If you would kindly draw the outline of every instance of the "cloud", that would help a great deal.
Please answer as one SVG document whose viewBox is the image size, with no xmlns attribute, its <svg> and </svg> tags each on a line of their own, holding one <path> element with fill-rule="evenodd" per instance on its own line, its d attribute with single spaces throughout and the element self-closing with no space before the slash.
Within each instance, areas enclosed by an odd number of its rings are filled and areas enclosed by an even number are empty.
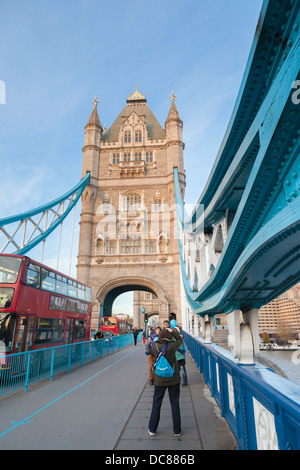
<svg viewBox="0 0 300 470">
<path fill-rule="evenodd" d="M 6 178 L 1 178 L 0 193 L 0 199 L 1 203 L 0 208 L 0 216 L 1 218 L 15 215 L 34 208 L 47 202 L 47 193 L 45 190 L 49 181 L 49 169 L 43 166 L 39 166 L 33 169 L 31 166 L 19 166 L 15 168 L 11 167 L 5 169 L 2 173 Z"/>
</svg>

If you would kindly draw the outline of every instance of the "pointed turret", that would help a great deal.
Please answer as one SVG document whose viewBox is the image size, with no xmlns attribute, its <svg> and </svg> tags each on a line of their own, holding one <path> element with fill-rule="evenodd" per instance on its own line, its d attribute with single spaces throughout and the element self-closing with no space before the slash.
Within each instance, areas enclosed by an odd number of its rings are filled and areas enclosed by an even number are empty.
<svg viewBox="0 0 300 470">
<path fill-rule="evenodd" d="M 90 117 L 85 127 L 85 129 L 86 131 L 88 127 L 96 127 L 100 129 L 102 134 L 103 130 L 100 121 L 97 109 L 97 104 L 100 102 L 96 99 L 98 98 L 96 96 L 94 102 L 93 100 L 94 106 L 94 107 Z"/>
<path fill-rule="evenodd" d="M 166 126 L 170 121 L 174 121 L 176 122 L 182 127 L 183 122 L 182 121 L 180 117 L 177 109 L 175 103 L 175 99 L 176 97 L 173 90 L 172 93 L 170 97 L 171 99 L 171 104 L 168 116 L 166 121 L 165 124 Z"/>
<path fill-rule="evenodd" d="M 166 134 L 167 140 L 172 140 L 170 141 L 177 140 L 182 141 L 182 131 L 183 123 L 179 115 L 177 108 L 175 104 L 175 99 L 176 97 L 173 90 L 172 93 L 170 97 L 171 99 L 171 104 L 168 116 L 166 121 L 165 122 Z"/>
<path fill-rule="evenodd" d="M 180 117 L 177 108 L 175 104 L 175 100 L 176 96 L 172 90 L 171 99 L 171 104 L 167 119 L 165 123 L 167 145 L 167 154 L 168 174 L 173 174 L 174 167 L 178 168 L 180 180 L 182 191 L 184 194 L 185 177 L 184 173 L 184 169 L 183 154 L 184 144 L 182 140 L 182 134 L 183 122 Z"/>
<path fill-rule="evenodd" d="M 92 243 L 93 229 L 93 217 L 95 201 L 98 188 L 98 184 L 100 161 L 100 147 L 101 137 L 103 130 L 100 121 L 97 109 L 98 101 L 96 96 L 93 102 L 94 107 L 90 117 L 85 127 L 85 137 L 83 151 L 83 159 L 82 176 L 85 176 L 87 172 L 90 172 L 90 182 L 86 188 L 82 196 L 81 226 L 79 244 L 79 250 L 77 270 L 77 276 L 83 283 L 88 283 L 93 241 Z"/>
<path fill-rule="evenodd" d="M 85 127 L 85 137 L 83 151 L 84 156 L 83 161 L 83 177 L 87 171 L 91 171 L 91 178 L 98 178 L 99 163 L 100 157 L 100 148 L 101 138 L 103 131 L 100 121 L 97 109 L 97 105 L 99 102 L 96 96 L 93 102 L 94 107 L 89 119 Z"/>
</svg>

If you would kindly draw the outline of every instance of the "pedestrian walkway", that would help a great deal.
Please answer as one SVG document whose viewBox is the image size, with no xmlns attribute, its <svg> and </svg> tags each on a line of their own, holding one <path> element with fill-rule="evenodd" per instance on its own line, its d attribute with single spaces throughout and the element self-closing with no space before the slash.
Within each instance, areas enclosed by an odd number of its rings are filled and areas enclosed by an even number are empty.
<svg viewBox="0 0 300 470">
<path fill-rule="evenodd" d="M 124 349 L 94 362 L 78 368 L 69 374 L 65 373 L 55 377 L 53 382 L 44 381 L 31 387 L 28 393 L 19 391 L 0 399 L 0 450 L 102 450 L 108 451 L 129 450 L 184 450 L 235 449 L 235 441 L 225 420 L 220 416 L 219 411 L 193 361 L 187 353 L 187 369 L 189 385 L 181 388 L 180 402 L 183 434 L 178 439 L 173 436 L 171 413 L 167 392 L 163 402 L 160 422 L 156 436 L 148 436 L 148 422 L 152 404 L 153 386 L 148 386 L 147 373 L 147 359 L 144 353 L 144 347 L 139 344 Z"/>
<path fill-rule="evenodd" d="M 187 364 L 188 386 L 180 388 L 180 406 L 182 426 L 182 435 L 176 439 L 173 434 L 171 408 L 167 390 L 162 405 L 160 422 L 156 436 L 149 436 L 147 431 L 150 413 L 152 408 L 153 386 L 146 384 L 138 401 L 114 449 L 119 450 L 174 450 L 178 451 L 185 450 L 234 450 L 236 443 L 226 422 L 220 415 L 220 411 L 214 400 L 210 397 L 210 393 L 189 354 L 186 355 Z"/>
</svg>

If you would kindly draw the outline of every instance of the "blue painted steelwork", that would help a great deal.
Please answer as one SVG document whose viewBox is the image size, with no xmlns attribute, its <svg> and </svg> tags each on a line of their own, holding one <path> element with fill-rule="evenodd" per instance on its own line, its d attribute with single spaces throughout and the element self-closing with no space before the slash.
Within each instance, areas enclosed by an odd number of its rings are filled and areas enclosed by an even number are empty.
<svg viewBox="0 0 300 470">
<path fill-rule="evenodd" d="M 90 180 L 90 174 L 89 171 L 83 179 L 74 187 L 62 196 L 44 205 L 32 210 L 10 217 L 0 219 L 0 231 L 6 237 L 6 242 L 1 250 L 3 253 L 11 245 L 18 249 L 12 253 L 17 254 L 25 254 L 48 237 L 64 220 L 76 204 Z M 11 234 L 8 233 L 8 225 L 19 223 L 16 228 L 14 227 Z M 31 233 L 26 241 L 26 228 L 31 223 Z M 17 234 L 22 232 L 20 243 L 16 240 Z M 32 220 L 35 215 L 40 218 L 36 221 Z M 38 235 L 34 237 L 37 231 Z"/>
<path fill-rule="evenodd" d="M 215 344 L 205 344 L 204 340 L 185 333 L 184 340 L 198 368 L 216 401 L 220 408 L 222 416 L 226 418 L 237 440 L 238 450 L 274 450 L 278 448 L 282 450 L 300 450 L 300 387 L 277 375 L 269 369 L 259 364 L 247 365 L 241 365 L 231 358 L 229 353 Z M 272 425 L 275 429 L 272 434 Z"/>
<path fill-rule="evenodd" d="M 183 215 L 183 205 L 178 177 L 178 170 L 174 167 L 174 177 L 182 277 L 187 299 L 193 312 L 202 316 L 230 312 L 236 309 L 246 311 L 266 304 L 300 281 L 300 246 L 299 241 L 300 217 L 300 105 L 294 88 L 300 78 L 299 68 L 300 60 L 300 21 L 299 2 L 286 0 L 281 2 L 264 1 L 261 14 L 242 83 L 228 128 L 206 186 L 190 218 L 185 219 Z M 209 279 L 199 287 L 195 281 L 191 285 L 189 263 L 183 247 L 185 234 L 195 238 L 201 234 L 209 237 L 222 219 L 226 219 L 227 235 L 216 265 L 212 265 Z"/>
<path fill-rule="evenodd" d="M 3 356 L 0 355 L 0 397 L 8 394 L 17 390 L 23 389 L 27 392 L 29 386 L 37 382 L 49 378 L 52 382 L 54 375 L 66 371 L 70 373 L 71 369 L 79 365 L 83 366 L 88 363 L 119 350 L 133 343 L 133 334 L 126 334 L 98 340 L 81 342 L 54 347 L 35 350 Z M 138 337 L 139 342 L 142 337 L 141 332 Z"/>
</svg>

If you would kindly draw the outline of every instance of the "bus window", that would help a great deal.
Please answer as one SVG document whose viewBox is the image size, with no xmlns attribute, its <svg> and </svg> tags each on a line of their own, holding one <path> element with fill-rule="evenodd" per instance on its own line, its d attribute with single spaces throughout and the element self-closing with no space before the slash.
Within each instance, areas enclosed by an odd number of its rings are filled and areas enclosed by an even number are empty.
<svg viewBox="0 0 300 470">
<path fill-rule="evenodd" d="M 15 291 L 14 288 L 6 287 L 2 287 L 4 288 L 0 288 L 0 307 L 1 309 L 5 308 L 7 309 L 11 307 Z"/>
<path fill-rule="evenodd" d="M 66 342 L 66 344 L 69 344 L 73 342 L 74 332 L 74 319 L 72 318 L 68 318 L 67 321 Z"/>
<path fill-rule="evenodd" d="M 105 326 L 114 326 L 118 323 L 117 322 L 116 318 L 112 317 L 103 317 L 101 320 L 101 324 Z"/>
<path fill-rule="evenodd" d="M 86 322 L 82 320 L 75 320 L 75 325 L 74 338 L 76 339 L 80 339 L 80 338 L 84 339 L 86 335 Z"/>
<path fill-rule="evenodd" d="M 92 301 L 91 288 L 86 286 L 85 288 L 86 292 L 86 298 L 85 300 L 89 302 L 91 302 Z"/>
<path fill-rule="evenodd" d="M 26 284 L 35 287 L 40 287 L 40 267 L 31 263 L 30 264 L 27 269 L 26 278 Z"/>
<path fill-rule="evenodd" d="M 76 283 L 69 279 L 68 280 L 68 291 L 67 295 L 71 297 L 76 298 L 77 296 L 77 290 Z"/>
<path fill-rule="evenodd" d="M 17 353 L 22 351 L 23 347 L 23 343 L 24 335 L 27 323 L 27 316 L 20 316 L 17 329 L 16 337 L 15 352 Z"/>
<path fill-rule="evenodd" d="M 68 295 L 68 289 L 67 278 L 63 277 L 62 277 L 61 286 L 62 291 L 62 295 Z"/>
<path fill-rule="evenodd" d="M 9 353 L 12 349 L 12 346 L 15 329 L 16 321 L 16 314 L 14 314 L 0 313 L 0 345 L 4 343 L 5 351 L 3 351 Z"/>
<path fill-rule="evenodd" d="M 41 288 L 49 291 L 54 292 L 55 290 L 55 273 L 52 272 L 44 268 L 42 268 L 42 279 Z"/>
<path fill-rule="evenodd" d="M 29 317 L 28 320 L 27 325 L 27 329 L 25 342 L 24 347 L 24 351 L 27 351 L 31 349 L 32 345 L 33 334 L 34 330 L 35 318 L 33 317 Z"/>
<path fill-rule="evenodd" d="M 56 276 L 55 287 L 55 292 L 59 294 L 62 294 L 62 276 L 61 276 L 57 274 Z"/>
<path fill-rule="evenodd" d="M 78 285 L 78 298 L 81 300 L 85 300 L 85 289 L 83 285 L 79 284 Z"/>
<path fill-rule="evenodd" d="M 21 258 L 12 257 L 8 256 L 1 256 L 0 259 L 0 283 L 15 283 L 17 280 L 22 260 Z"/>
<path fill-rule="evenodd" d="M 58 342 L 62 342 L 64 334 L 64 329 L 65 321 L 60 319 L 38 318 L 37 320 L 37 324 L 34 344 L 40 344 Z"/>
</svg>

